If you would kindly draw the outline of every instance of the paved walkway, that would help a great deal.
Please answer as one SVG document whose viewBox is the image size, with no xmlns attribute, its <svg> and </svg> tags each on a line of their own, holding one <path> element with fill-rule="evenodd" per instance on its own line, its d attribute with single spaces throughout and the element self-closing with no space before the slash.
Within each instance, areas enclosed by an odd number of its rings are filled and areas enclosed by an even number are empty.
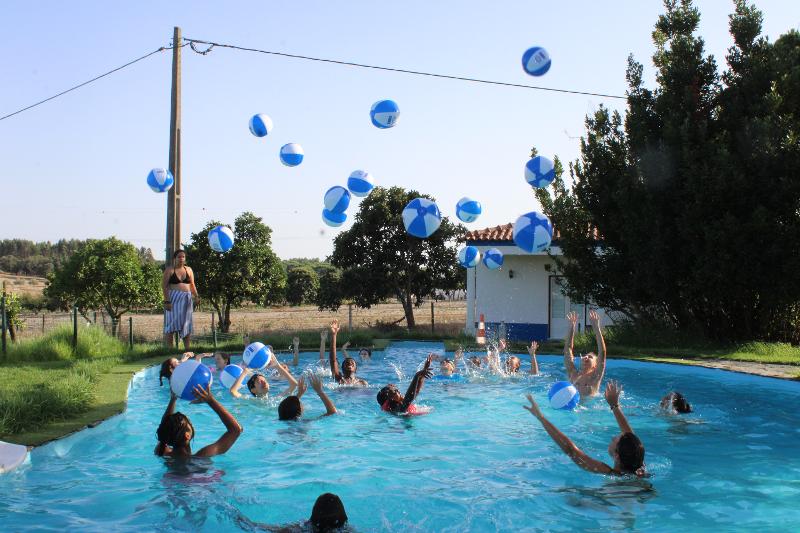
<svg viewBox="0 0 800 533">
<path fill-rule="evenodd" d="M 800 380 L 800 366 L 793 365 L 777 364 L 711 359 L 687 359 L 667 357 L 643 357 L 642 360 L 674 364 L 681 364 L 699 366 L 710 368 L 714 368 L 762 376 L 776 378 L 792 380 Z"/>
</svg>

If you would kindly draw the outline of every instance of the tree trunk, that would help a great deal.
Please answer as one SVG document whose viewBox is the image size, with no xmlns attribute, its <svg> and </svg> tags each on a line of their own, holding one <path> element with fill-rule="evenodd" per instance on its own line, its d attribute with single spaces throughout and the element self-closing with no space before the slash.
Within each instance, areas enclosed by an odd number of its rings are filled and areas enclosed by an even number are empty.
<svg viewBox="0 0 800 533">
<path fill-rule="evenodd" d="M 220 330 L 224 333 L 228 333 L 230 328 L 231 323 L 230 316 L 230 303 L 226 302 L 224 308 L 224 317 L 220 321 Z"/>
<path fill-rule="evenodd" d="M 407 325 L 409 328 L 413 328 L 416 326 L 413 311 L 412 295 L 410 293 L 406 293 L 404 297 L 405 298 L 401 298 L 401 303 L 402 303 L 406 319 Z"/>
<path fill-rule="evenodd" d="M 118 315 L 110 315 L 111 321 L 111 327 L 112 331 L 111 332 L 112 336 L 116 338 L 117 336 L 118 328 L 120 320 L 120 316 Z"/>
</svg>

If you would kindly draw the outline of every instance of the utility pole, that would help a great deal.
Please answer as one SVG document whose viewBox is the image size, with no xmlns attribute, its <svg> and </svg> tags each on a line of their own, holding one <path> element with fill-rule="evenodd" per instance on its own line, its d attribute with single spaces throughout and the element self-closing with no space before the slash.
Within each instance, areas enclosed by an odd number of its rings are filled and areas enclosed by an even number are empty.
<svg viewBox="0 0 800 533">
<path fill-rule="evenodd" d="M 181 154 L 180 150 L 181 136 L 181 48 L 182 42 L 181 31 L 180 27 L 174 27 L 171 102 L 169 162 L 169 169 L 174 179 L 173 187 L 168 191 L 167 213 L 166 250 L 166 264 L 170 265 L 174 251 L 180 249 L 181 221 Z"/>
</svg>

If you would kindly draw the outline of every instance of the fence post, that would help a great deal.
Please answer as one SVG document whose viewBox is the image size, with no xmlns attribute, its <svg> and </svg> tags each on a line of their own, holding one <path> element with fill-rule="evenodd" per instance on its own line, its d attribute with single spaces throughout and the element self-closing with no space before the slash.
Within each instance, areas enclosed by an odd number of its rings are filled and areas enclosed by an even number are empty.
<svg viewBox="0 0 800 533">
<path fill-rule="evenodd" d="M 349 316 L 348 321 L 348 334 L 352 333 L 352 303 L 348 304 L 348 312 Z"/>
<path fill-rule="evenodd" d="M 77 306 L 73 306 L 73 337 L 72 341 L 73 349 L 77 349 L 78 330 L 77 311 Z"/>
<path fill-rule="evenodd" d="M 431 311 L 431 331 L 432 335 L 435 334 L 435 325 L 434 306 L 434 302 L 432 299 L 430 303 Z"/>
<path fill-rule="evenodd" d="M 93 324 L 96 325 L 97 323 L 97 311 L 94 311 L 93 316 Z"/>
<path fill-rule="evenodd" d="M 133 317 L 129 315 L 129 349 L 133 351 Z"/>
<path fill-rule="evenodd" d="M 211 317 L 211 327 L 212 329 L 213 347 L 215 351 L 217 347 L 217 329 L 215 326 L 215 316 L 213 311 L 212 310 Z"/>
<path fill-rule="evenodd" d="M 2 352 L 5 357 L 7 349 L 6 331 L 7 327 L 6 320 L 7 320 L 6 313 L 6 296 L 4 291 L 0 299 L 0 316 L 1 314 L 0 322 L 2 329 Z"/>
<path fill-rule="evenodd" d="M 42 314 L 42 334 L 44 334 L 45 330 L 45 316 L 46 315 Z"/>
</svg>

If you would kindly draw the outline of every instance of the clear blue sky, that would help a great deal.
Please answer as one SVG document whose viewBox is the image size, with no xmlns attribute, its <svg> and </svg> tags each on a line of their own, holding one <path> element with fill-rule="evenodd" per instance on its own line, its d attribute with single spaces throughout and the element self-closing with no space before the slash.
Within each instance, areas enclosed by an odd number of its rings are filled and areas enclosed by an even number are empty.
<svg viewBox="0 0 800 533">
<path fill-rule="evenodd" d="M 273 229 L 273 246 L 280 257 L 326 257 L 340 228 L 325 227 L 320 218 L 323 192 L 358 168 L 370 171 L 381 186 L 400 185 L 434 195 L 445 215 L 453 217 L 455 202 L 464 195 L 480 199 L 485 212 L 470 228 L 480 228 L 509 222 L 538 205 L 522 173 L 531 146 L 567 161 L 577 158 L 585 115 L 602 103 L 621 109 L 621 101 L 435 79 L 218 49 L 203 57 L 183 48 L 183 241 L 213 218 L 230 223 L 244 210 L 255 212 Z M 653 83 L 651 31 L 662 6 L 660 1 L 581 2 L 414 0 L 395 3 L 358 1 L 142 2 L 5 2 L 0 24 L 0 117 L 169 43 L 173 26 L 181 26 L 184 36 L 283 52 L 470 77 L 622 95 L 626 89 L 624 72 L 629 52 L 645 64 L 649 83 Z M 163 257 L 166 197 L 151 192 L 144 181 L 151 167 L 167 166 L 171 52 L 164 52 L 110 77 L 0 123 L 0 238 L 26 238 L 34 241 L 115 236 L 152 249 L 157 257 Z M 731 41 L 727 28 L 731 1 L 705 0 L 696 3 L 702 12 L 701 35 L 721 66 Z M 772 40 L 800 23 L 800 1 L 761 0 L 765 32 Z M 368 122 L 371 103 L 382 98 L 396 99 L 402 111 L 397 127 L 379 131 Z M 543 78 L 528 77 L 520 67 L 521 54 L 532 45 L 546 46 L 554 64 Z M 247 129 L 248 118 L 257 111 L 270 114 L 276 127 L 267 139 L 255 139 Z M 288 142 L 301 143 L 307 156 L 301 166 L 289 169 L 278 162 L 279 147 Z"/>
</svg>

